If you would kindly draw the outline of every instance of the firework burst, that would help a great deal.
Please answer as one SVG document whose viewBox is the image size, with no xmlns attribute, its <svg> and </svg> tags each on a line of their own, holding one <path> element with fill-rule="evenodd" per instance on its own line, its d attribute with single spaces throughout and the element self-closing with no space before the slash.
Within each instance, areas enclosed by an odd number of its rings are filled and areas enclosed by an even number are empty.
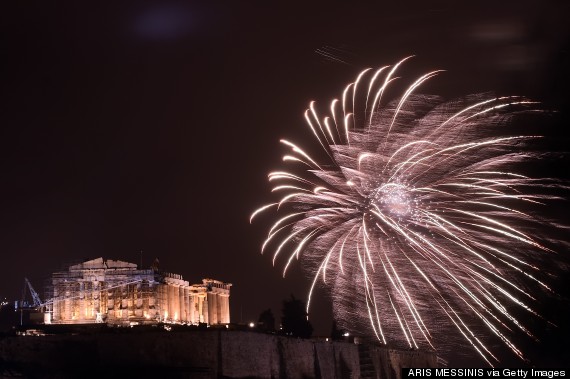
<svg viewBox="0 0 570 379">
<path fill-rule="evenodd" d="M 316 283 L 324 283 L 330 291 L 335 319 L 346 328 L 368 333 L 383 343 L 404 344 L 412 348 L 443 349 L 456 346 L 455 335 L 476 350 L 487 363 L 494 366 L 499 360 L 486 342 L 488 336 L 499 340 L 520 358 L 524 359 L 512 336 L 520 332 L 534 338 L 532 332 L 520 321 L 521 313 L 541 318 L 533 308 L 533 292 L 538 288 L 551 291 L 542 279 L 538 262 L 541 257 L 552 253 L 550 241 L 534 232 L 550 222 L 536 217 L 531 208 L 554 198 L 546 189 L 562 186 L 553 179 L 535 179 L 513 171 L 514 166 L 537 157 L 523 149 L 527 142 L 540 136 L 518 135 L 497 136 L 508 117 L 516 113 L 534 111 L 536 103 L 519 96 L 488 98 L 477 96 L 453 102 L 443 102 L 436 96 L 416 95 L 417 88 L 440 71 L 429 72 L 411 83 L 396 100 L 385 101 L 396 79 L 395 72 L 407 58 L 392 66 L 365 70 L 345 88 L 340 99 L 333 100 L 325 117 L 320 116 L 313 101 L 305 113 L 305 121 L 330 160 L 321 164 L 297 145 L 287 140 L 280 140 L 292 152 L 282 160 L 305 168 L 302 174 L 296 169 L 271 172 L 269 178 L 275 193 L 281 194 L 280 200 L 257 209 L 250 218 L 266 210 L 277 210 L 280 216 L 270 229 L 261 251 L 274 249 L 273 262 L 283 259 L 284 275 L 293 260 L 300 259 L 312 276 L 308 305 Z"/>
</svg>

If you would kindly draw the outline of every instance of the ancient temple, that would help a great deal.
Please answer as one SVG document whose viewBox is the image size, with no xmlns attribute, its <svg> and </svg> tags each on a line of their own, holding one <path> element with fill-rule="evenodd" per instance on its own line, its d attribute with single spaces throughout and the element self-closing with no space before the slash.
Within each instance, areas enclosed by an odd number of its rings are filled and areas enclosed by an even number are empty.
<svg viewBox="0 0 570 379">
<path fill-rule="evenodd" d="M 99 258 L 69 266 L 67 270 L 53 273 L 47 291 L 48 300 L 46 305 L 45 322 L 53 324 L 69 324 L 104 323 L 122 325 L 150 324 L 159 322 L 189 324 L 226 324 L 230 322 L 229 298 L 231 284 L 211 279 L 203 279 L 201 284 L 189 284 L 181 275 L 160 271 L 156 265 L 149 269 L 139 269 L 136 264 L 122 261 Z"/>
</svg>

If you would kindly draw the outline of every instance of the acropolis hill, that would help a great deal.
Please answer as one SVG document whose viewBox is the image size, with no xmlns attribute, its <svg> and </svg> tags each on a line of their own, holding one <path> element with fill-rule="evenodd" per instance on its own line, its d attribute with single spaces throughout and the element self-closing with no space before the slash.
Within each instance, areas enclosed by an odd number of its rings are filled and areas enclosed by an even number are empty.
<svg viewBox="0 0 570 379">
<path fill-rule="evenodd" d="M 159 325 L 128 328 L 110 327 L 103 325 L 103 329 L 93 333 L 37 336 L 20 336 L 0 337 L 0 366 L 5 371 L 31 378 L 185 378 L 213 379 L 218 378 L 329 378 L 333 379 L 360 378 L 399 379 L 402 367 L 436 367 L 436 357 L 434 353 L 400 350 L 368 345 L 358 345 L 348 342 L 336 342 L 300 339 L 248 331 L 235 331 L 224 328 L 209 328 L 201 331 L 198 327 L 170 325 L 166 330 Z M 0 379 L 3 373 L 0 369 Z"/>
<path fill-rule="evenodd" d="M 206 278 L 202 283 L 191 285 L 179 275 L 160 271 L 157 266 L 141 270 L 134 263 L 99 258 L 70 266 L 65 270 L 52 273 L 48 291 L 48 299 L 42 306 L 45 320 L 43 324 L 20 328 L 17 333 L 0 334 L 0 379 L 14 377 L 37 378 L 201 378 L 367 378 L 400 379 L 401 367 L 435 367 L 437 363 L 435 353 L 393 349 L 376 345 L 318 339 L 302 339 L 258 332 L 253 328 L 231 323 L 229 309 L 230 284 Z"/>
</svg>

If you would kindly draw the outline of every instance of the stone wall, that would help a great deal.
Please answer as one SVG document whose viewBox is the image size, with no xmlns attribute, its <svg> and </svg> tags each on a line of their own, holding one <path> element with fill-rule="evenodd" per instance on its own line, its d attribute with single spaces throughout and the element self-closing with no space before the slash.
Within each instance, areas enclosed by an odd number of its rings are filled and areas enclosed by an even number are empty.
<svg viewBox="0 0 570 379">
<path fill-rule="evenodd" d="M 366 348 L 374 364 L 374 372 L 361 375 L 361 354 L 357 345 L 346 342 L 329 342 L 298 339 L 244 331 L 206 330 L 175 330 L 168 332 L 162 329 L 141 332 L 135 329 L 125 330 L 118 329 L 93 334 L 10 337 L 0 338 L 0 378 L 18 374 L 33 378 L 89 378 L 93 377 L 118 378 L 155 378 L 159 377 L 178 378 L 346 378 L 375 377 L 381 379 L 399 379 L 401 367 L 435 367 L 435 355 L 427 353 L 402 351 L 375 347 Z"/>
</svg>

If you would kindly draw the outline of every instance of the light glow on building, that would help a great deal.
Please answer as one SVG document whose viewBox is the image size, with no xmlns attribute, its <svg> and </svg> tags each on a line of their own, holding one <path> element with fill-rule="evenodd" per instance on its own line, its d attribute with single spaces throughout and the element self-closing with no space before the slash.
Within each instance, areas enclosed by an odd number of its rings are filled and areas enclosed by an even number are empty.
<svg viewBox="0 0 570 379">
<path fill-rule="evenodd" d="M 211 279 L 203 279 L 201 284 L 189 284 L 181 275 L 159 271 L 157 267 L 149 269 L 139 269 L 136 264 L 122 261 L 99 258 L 69 266 L 67 270 L 53 273 L 48 291 L 49 299 L 46 304 L 46 323 L 59 324 L 71 324 L 104 323 L 121 325 L 150 324 L 158 322 L 188 324 L 226 324 L 230 322 L 229 300 L 231 284 Z"/>
</svg>

